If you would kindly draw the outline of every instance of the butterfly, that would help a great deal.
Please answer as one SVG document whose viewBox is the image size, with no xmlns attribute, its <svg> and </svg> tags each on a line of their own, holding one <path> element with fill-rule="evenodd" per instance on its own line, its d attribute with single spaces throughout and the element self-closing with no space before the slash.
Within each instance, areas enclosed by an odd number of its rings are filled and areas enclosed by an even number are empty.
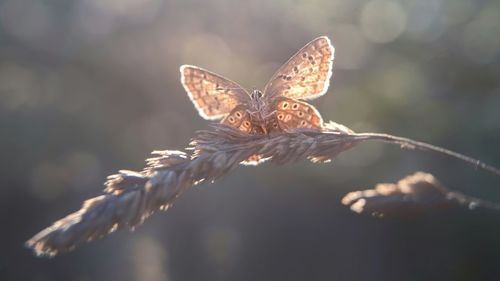
<svg viewBox="0 0 500 281">
<path fill-rule="evenodd" d="M 215 120 L 222 119 L 221 123 L 238 129 L 243 132 L 257 134 L 267 134 L 273 132 L 289 132 L 300 128 L 320 130 L 323 123 L 321 115 L 314 106 L 304 101 L 314 99 L 326 93 L 332 73 L 334 54 L 334 48 L 327 36 L 321 36 L 308 43 L 279 68 L 266 85 L 263 91 L 254 90 L 250 93 L 237 83 L 217 74 L 196 66 L 184 65 L 180 67 L 182 85 L 201 116 L 208 120 Z"/>
</svg>

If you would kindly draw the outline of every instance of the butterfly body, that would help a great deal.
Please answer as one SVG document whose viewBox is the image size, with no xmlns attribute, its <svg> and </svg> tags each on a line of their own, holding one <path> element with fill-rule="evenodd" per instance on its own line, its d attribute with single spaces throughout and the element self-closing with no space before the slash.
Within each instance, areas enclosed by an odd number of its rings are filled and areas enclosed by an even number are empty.
<svg viewBox="0 0 500 281">
<path fill-rule="evenodd" d="M 234 127 L 246 133 L 259 134 L 266 134 L 276 132 L 286 132 L 298 129 L 313 129 L 320 130 L 322 126 L 322 119 L 315 107 L 303 100 L 317 98 L 324 94 L 328 87 L 331 74 L 334 49 L 328 38 L 323 36 L 315 39 L 307 44 L 300 50 L 272 76 L 263 91 L 254 90 L 250 93 L 235 82 L 204 69 L 194 66 L 185 65 L 181 66 L 181 81 L 190 98 L 201 116 L 209 120 L 222 119 L 221 123 Z"/>
</svg>

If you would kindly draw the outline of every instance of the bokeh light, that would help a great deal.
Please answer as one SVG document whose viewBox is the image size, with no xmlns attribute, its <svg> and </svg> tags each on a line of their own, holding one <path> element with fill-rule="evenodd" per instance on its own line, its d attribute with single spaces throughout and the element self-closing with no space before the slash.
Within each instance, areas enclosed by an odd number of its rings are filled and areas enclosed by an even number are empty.
<svg viewBox="0 0 500 281">
<path fill-rule="evenodd" d="M 306 162 L 280 167 L 270 164 L 241 168 L 216 183 L 188 190 L 168 212 L 155 215 L 133 233 L 120 232 L 53 260 L 35 259 L 21 243 L 56 219 L 78 209 L 84 199 L 100 195 L 106 176 L 120 169 L 141 170 L 151 150 L 184 149 L 195 131 L 208 128 L 210 123 L 200 118 L 180 84 L 179 65 L 192 64 L 214 71 L 250 89 L 262 88 L 278 67 L 307 42 L 322 34 L 330 37 L 336 49 L 332 82 L 326 95 L 312 101 L 325 119 L 341 123 L 358 132 L 384 132 L 430 142 L 462 152 L 500 167 L 500 1 L 436 0 L 314 0 L 310 1 L 144 0 L 0 0 L 0 144 L 2 148 L 0 202 L 3 254 L 0 258 L 0 280 L 332 280 L 408 280 L 409 273 L 414 280 L 500 280 L 498 241 L 500 230 L 495 213 L 442 214 L 406 221 L 377 220 L 356 216 L 339 203 L 345 193 L 381 182 L 392 182 L 419 169 L 433 173 L 447 186 L 484 199 L 500 202 L 499 181 L 446 158 L 378 144 L 364 144 L 323 166 Z"/>
<path fill-rule="evenodd" d="M 366 37 L 373 42 L 382 43 L 387 43 L 392 41 L 399 37 L 404 32 L 406 25 L 407 16 L 405 11 L 399 3 L 399 2 L 388 0 L 372 0 L 364 5 L 361 15 L 360 20 L 361 27 Z"/>
</svg>

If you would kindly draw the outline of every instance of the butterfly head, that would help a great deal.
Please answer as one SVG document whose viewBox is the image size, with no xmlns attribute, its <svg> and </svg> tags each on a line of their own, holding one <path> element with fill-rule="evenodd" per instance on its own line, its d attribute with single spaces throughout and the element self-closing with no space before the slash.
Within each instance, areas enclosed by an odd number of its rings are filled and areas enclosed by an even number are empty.
<svg viewBox="0 0 500 281">
<path fill-rule="evenodd" d="M 254 120 L 259 121 L 257 122 L 262 121 L 262 114 L 264 113 L 266 105 L 265 101 L 263 97 L 263 93 L 259 90 L 255 89 L 251 92 L 250 97 L 250 101 L 249 112 Z"/>
<path fill-rule="evenodd" d="M 262 91 L 255 89 L 254 89 L 251 94 L 251 96 L 250 94 L 252 100 L 257 100 L 261 99 L 263 95 Z"/>
<path fill-rule="evenodd" d="M 270 108 L 269 103 L 262 91 L 255 89 L 253 89 L 250 95 L 250 103 L 248 108 L 248 112 L 252 120 L 253 124 L 261 129 L 265 133 L 267 133 L 267 128 L 270 121 L 270 117 L 273 115 L 274 111 Z"/>
</svg>

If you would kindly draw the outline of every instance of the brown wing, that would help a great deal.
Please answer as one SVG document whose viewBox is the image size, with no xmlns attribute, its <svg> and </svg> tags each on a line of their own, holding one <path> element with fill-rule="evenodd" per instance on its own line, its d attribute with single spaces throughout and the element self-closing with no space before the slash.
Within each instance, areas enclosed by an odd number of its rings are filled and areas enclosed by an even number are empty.
<svg viewBox="0 0 500 281">
<path fill-rule="evenodd" d="M 236 128 L 244 132 L 249 133 L 253 133 L 256 131 L 253 123 L 252 123 L 250 115 L 247 110 L 247 107 L 243 105 L 238 105 L 220 122 L 223 124 L 228 125 Z"/>
<path fill-rule="evenodd" d="M 286 62 L 272 77 L 266 86 L 263 94 L 269 99 L 279 96 L 296 99 L 313 99 L 322 95 L 327 91 L 332 73 L 332 69 L 334 56 L 334 49 L 326 35 L 315 39 L 308 43 Z"/>
<path fill-rule="evenodd" d="M 284 131 L 289 131 L 302 128 L 309 129 L 316 129 L 320 130 L 323 123 L 322 118 L 320 114 L 315 107 L 305 102 L 287 98 L 278 98 L 276 105 L 276 110 L 275 117 L 277 122 L 280 129 Z"/>
<path fill-rule="evenodd" d="M 254 124 L 251 119 L 250 115 L 247 110 L 247 107 L 243 105 L 239 105 L 227 116 L 220 123 L 234 127 L 244 132 L 249 133 L 263 133 L 262 129 Z M 267 160 L 261 157 L 260 155 L 254 154 L 244 161 L 242 161 L 242 164 L 247 165 L 257 165 Z"/>
<path fill-rule="evenodd" d="M 219 119 L 223 117 L 240 104 L 245 104 L 249 101 L 249 96 L 248 92 L 236 83 L 228 79 L 206 70 L 195 66 L 185 65 L 180 67 L 181 77 L 181 82 L 188 95 L 201 116 L 205 119 L 212 120 Z"/>
</svg>

